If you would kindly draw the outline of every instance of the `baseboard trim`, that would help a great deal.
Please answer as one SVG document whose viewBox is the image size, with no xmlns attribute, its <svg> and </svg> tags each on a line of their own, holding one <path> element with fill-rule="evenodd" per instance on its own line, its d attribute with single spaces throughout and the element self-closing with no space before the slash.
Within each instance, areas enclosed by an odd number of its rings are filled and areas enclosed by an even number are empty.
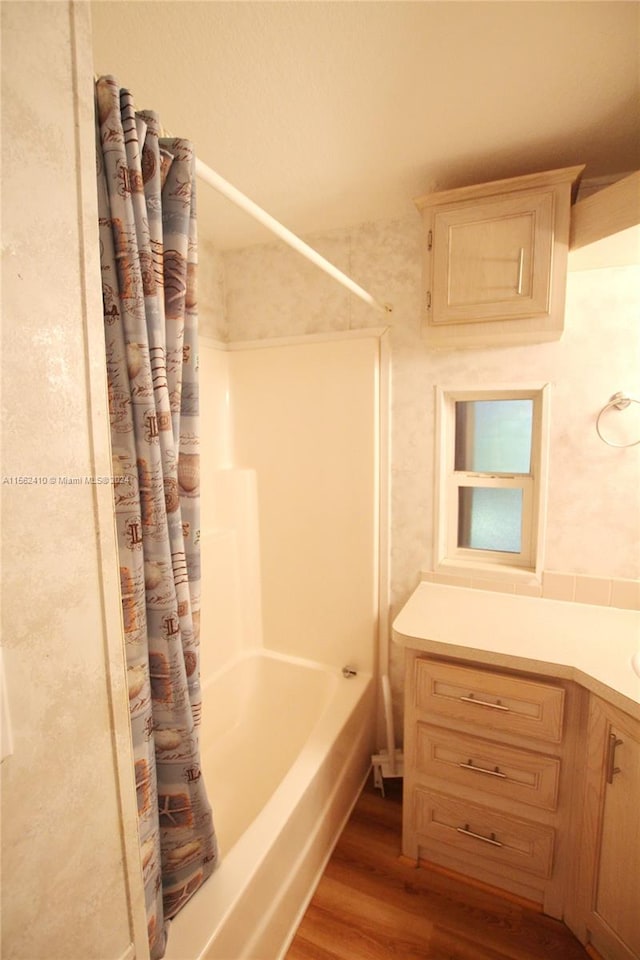
<svg viewBox="0 0 640 960">
<path fill-rule="evenodd" d="M 604 960 L 604 959 L 598 950 L 591 944 L 586 944 L 584 948 L 589 957 L 593 960 Z"/>
<path fill-rule="evenodd" d="M 539 914 L 543 914 L 543 904 L 518 895 L 480 880 L 422 858 L 418 858 L 417 866 L 443 875 L 495 896 L 526 909 Z M 403 858 L 409 865 L 414 863 L 413 858 Z"/>
</svg>

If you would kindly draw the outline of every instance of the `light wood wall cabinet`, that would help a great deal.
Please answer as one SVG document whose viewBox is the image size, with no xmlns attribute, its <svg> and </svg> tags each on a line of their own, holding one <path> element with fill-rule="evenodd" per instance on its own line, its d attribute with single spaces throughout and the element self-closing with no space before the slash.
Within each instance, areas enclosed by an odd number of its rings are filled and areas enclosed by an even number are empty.
<svg viewBox="0 0 640 960">
<path fill-rule="evenodd" d="M 578 895 L 581 906 L 581 914 L 575 931 L 583 942 L 591 942 L 607 960 L 639 960 L 640 949 L 640 722 L 593 695 L 590 704 L 585 768 L 584 819 L 582 830 L 581 858 Z"/>
<path fill-rule="evenodd" d="M 563 327 L 571 203 L 583 165 L 430 194 L 415 201 L 424 221 L 425 280 L 424 337 L 434 345 L 459 347 L 538 342 L 560 338 Z"/>
<path fill-rule="evenodd" d="M 434 863 L 542 904 L 546 913 L 559 918 L 563 915 L 569 860 L 570 829 L 564 827 L 571 810 L 576 723 L 569 722 L 580 709 L 580 691 L 572 684 L 472 667 L 407 652 L 405 732 L 405 783 L 403 854 L 415 860 Z"/>
</svg>

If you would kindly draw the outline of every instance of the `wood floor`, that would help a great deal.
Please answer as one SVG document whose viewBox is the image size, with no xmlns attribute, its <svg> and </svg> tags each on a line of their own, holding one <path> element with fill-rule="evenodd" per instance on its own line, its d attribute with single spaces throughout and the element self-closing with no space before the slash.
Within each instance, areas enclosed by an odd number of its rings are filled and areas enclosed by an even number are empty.
<svg viewBox="0 0 640 960">
<path fill-rule="evenodd" d="M 392 780 L 385 799 L 370 785 L 366 786 L 337 845 L 286 956 L 286 960 L 474 960 L 588 960 L 588 954 L 562 923 L 436 872 L 417 868 L 401 860 L 401 792 Z"/>
</svg>

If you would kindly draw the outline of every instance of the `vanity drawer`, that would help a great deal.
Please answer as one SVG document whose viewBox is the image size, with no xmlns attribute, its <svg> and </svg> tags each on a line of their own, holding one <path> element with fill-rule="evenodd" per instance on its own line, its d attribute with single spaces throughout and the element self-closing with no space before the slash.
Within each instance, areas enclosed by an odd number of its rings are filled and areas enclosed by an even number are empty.
<svg viewBox="0 0 640 960">
<path fill-rule="evenodd" d="M 502 674 L 417 658 L 416 663 L 415 706 L 420 713 L 463 722 L 473 727 L 513 734 L 556 743 L 561 743 L 563 725 L 564 691 L 562 687 Z"/>
<path fill-rule="evenodd" d="M 418 846 L 429 856 L 429 842 L 440 844 L 460 858 L 476 860 L 484 864 L 511 868 L 518 872 L 545 878 L 551 877 L 553 862 L 554 828 L 517 819 L 490 809 L 416 787 L 413 799 Z"/>
<path fill-rule="evenodd" d="M 438 778 L 449 785 L 456 784 L 493 796 L 549 810 L 556 810 L 560 767 L 560 761 L 556 758 L 503 745 L 419 722 L 417 727 L 416 746 L 416 767 L 418 777 Z"/>
</svg>

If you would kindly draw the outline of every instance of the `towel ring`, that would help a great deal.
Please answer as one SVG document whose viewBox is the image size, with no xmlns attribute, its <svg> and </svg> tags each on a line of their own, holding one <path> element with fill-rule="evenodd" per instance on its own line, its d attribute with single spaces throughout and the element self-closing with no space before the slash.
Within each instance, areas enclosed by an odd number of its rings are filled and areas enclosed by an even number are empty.
<svg viewBox="0 0 640 960">
<path fill-rule="evenodd" d="M 624 448 L 633 446 L 640 444 L 640 440 L 632 441 L 628 443 L 615 443 L 605 438 L 601 432 L 600 427 L 600 421 L 603 414 L 608 410 L 612 408 L 620 410 L 626 409 L 631 403 L 640 404 L 640 399 L 626 395 L 622 392 L 616 392 L 602 408 L 596 420 L 596 431 L 601 440 L 608 445 L 613 447 Z"/>
</svg>

